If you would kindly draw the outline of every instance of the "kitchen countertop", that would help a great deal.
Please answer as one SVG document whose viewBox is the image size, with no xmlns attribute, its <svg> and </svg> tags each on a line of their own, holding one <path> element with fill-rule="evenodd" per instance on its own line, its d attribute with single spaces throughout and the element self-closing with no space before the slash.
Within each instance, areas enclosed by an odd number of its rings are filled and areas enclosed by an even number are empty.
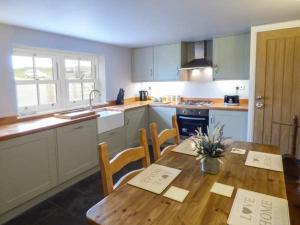
<svg viewBox="0 0 300 225">
<path fill-rule="evenodd" d="M 8 140 L 9 139 L 18 137 L 43 131 L 67 125 L 77 123 L 88 120 L 94 119 L 98 116 L 96 115 L 90 115 L 92 116 L 88 116 L 76 119 L 64 119 L 58 118 L 51 116 L 51 117 L 35 119 L 26 121 L 17 122 L 9 124 L 1 125 L 0 128 L 0 141 Z"/>
<path fill-rule="evenodd" d="M 182 108 L 197 109 L 204 109 L 217 110 L 236 111 L 248 111 L 248 104 L 242 104 L 238 106 L 227 106 L 222 103 L 214 103 L 210 106 L 189 105 L 183 105 L 172 103 L 150 103 L 151 106 L 170 107 Z"/>
<path fill-rule="evenodd" d="M 235 111 L 248 111 L 248 104 L 241 104 L 238 106 L 227 106 L 222 103 L 214 103 L 210 106 L 189 105 L 182 105 L 174 103 L 169 103 L 153 102 L 151 100 L 147 101 L 138 101 L 121 105 L 110 106 L 106 108 L 125 111 L 132 109 L 146 106 L 150 105 L 151 106 L 164 107 L 181 108 L 200 109 L 220 110 Z"/>
<path fill-rule="evenodd" d="M 30 134 L 47 130 L 80 122 L 97 118 L 97 115 L 92 115 L 90 116 L 83 117 L 76 119 L 62 119 L 51 116 L 44 118 L 34 118 L 29 120 L 23 121 L 17 121 L 17 122 L 0 125 L 0 141 L 2 141 Z M 215 103 L 210 106 L 183 105 L 172 103 L 154 103 L 150 101 L 138 101 L 127 103 L 123 105 L 117 105 L 104 107 L 113 110 L 119 110 L 124 111 L 137 108 L 148 106 L 171 107 L 182 108 L 205 109 L 218 110 L 241 111 L 248 111 L 248 104 L 242 104 L 239 106 L 226 106 L 222 103 Z"/>
<path fill-rule="evenodd" d="M 150 105 L 152 101 L 150 100 L 146 101 L 138 101 L 127 103 L 126 103 L 123 105 L 117 105 L 105 107 L 107 108 L 115 110 L 119 110 L 124 111 L 137 108 L 144 107 Z"/>
</svg>

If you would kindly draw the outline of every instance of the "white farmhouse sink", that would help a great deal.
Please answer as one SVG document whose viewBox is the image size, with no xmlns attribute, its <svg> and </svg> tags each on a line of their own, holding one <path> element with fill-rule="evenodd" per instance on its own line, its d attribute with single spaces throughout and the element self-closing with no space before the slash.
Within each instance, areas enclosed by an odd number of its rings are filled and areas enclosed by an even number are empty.
<svg viewBox="0 0 300 225">
<path fill-rule="evenodd" d="M 98 112 L 97 111 L 98 119 L 97 117 L 98 134 L 106 132 L 114 129 L 120 127 L 124 126 L 124 112 L 120 111 L 104 109 Z"/>
</svg>

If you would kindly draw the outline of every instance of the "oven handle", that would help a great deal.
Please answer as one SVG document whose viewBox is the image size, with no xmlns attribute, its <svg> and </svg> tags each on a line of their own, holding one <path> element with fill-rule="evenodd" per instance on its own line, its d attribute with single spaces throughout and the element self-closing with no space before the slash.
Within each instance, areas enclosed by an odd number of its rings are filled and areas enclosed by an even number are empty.
<svg viewBox="0 0 300 225">
<path fill-rule="evenodd" d="M 179 116 L 179 119 L 193 120 L 199 120 L 197 121 L 202 120 L 200 121 L 208 120 L 205 118 L 199 118 L 193 117 Z"/>
</svg>

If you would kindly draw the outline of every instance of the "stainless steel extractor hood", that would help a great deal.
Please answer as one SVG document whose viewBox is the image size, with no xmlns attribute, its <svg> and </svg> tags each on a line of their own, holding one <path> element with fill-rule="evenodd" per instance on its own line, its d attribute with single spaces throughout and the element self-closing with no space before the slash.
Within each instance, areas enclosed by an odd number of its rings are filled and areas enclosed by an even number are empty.
<svg viewBox="0 0 300 225">
<path fill-rule="evenodd" d="M 204 40 L 206 41 L 194 42 L 188 43 L 188 63 L 184 64 L 179 70 L 190 70 L 204 68 L 208 67 L 212 67 L 212 41 L 210 40 Z"/>
</svg>

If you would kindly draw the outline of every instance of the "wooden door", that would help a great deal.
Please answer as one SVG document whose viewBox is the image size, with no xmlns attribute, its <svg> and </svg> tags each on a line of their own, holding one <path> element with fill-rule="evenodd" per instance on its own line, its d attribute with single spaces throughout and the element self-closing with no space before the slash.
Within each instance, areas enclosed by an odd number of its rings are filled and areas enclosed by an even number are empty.
<svg viewBox="0 0 300 225">
<path fill-rule="evenodd" d="M 300 28 L 292 28 L 286 29 L 257 33 L 256 79 L 255 94 L 256 101 L 255 106 L 254 129 L 254 141 L 260 143 L 276 145 L 280 146 L 281 154 L 292 153 L 292 143 L 293 129 L 291 125 L 295 115 L 299 117 L 300 107 Z M 300 149 L 299 142 L 300 132 L 298 132 L 297 143 L 297 157 L 300 158 Z"/>
</svg>

